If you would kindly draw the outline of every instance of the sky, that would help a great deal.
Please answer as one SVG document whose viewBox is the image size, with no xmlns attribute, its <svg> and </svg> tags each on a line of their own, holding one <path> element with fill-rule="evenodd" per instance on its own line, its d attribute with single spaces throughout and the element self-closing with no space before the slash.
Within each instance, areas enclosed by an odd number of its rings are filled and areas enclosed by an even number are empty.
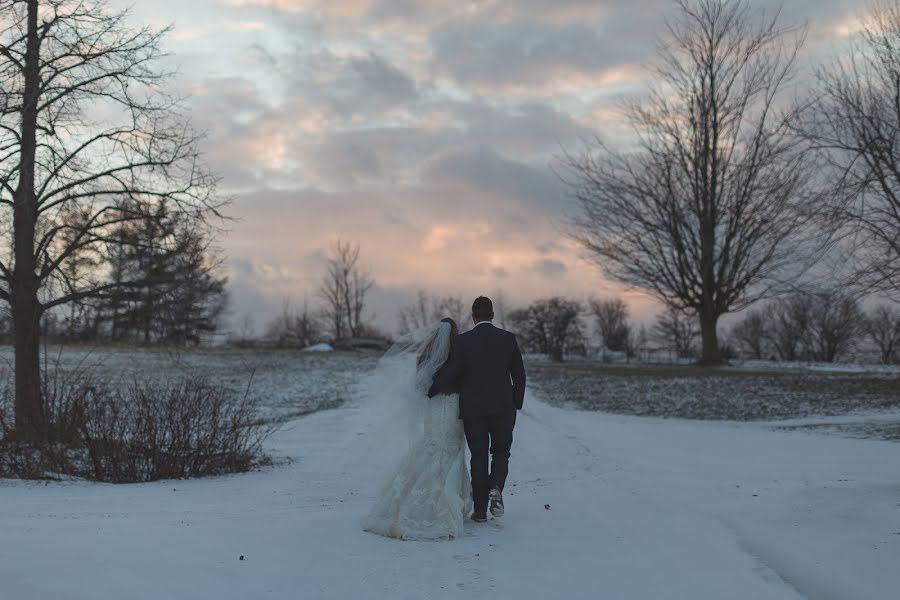
<svg viewBox="0 0 900 600">
<path fill-rule="evenodd" d="M 614 141 L 628 133 L 618 110 L 622 99 L 643 92 L 672 0 L 156 0 L 133 5 L 133 21 L 157 26 L 174 25 L 164 47 L 180 73 L 174 82 L 185 95 L 194 125 L 208 133 L 202 146 L 210 168 L 222 176 L 222 191 L 234 200 L 228 213 L 236 219 L 221 240 L 232 299 L 232 322 L 250 315 L 258 330 L 280 310 L 284 300 L 313 302 L 330 244 L 339 238 L 360 244 L 362 261 L 376 279 L 368 313 L 373 322 L 390 331 L 396 324 L 397 308 L 411 302 L 419 288 L 438 294 L 503 294 L 514 306 L 551 295 L 624 297 L 639 321 L 659 309 L 652 298 L 610 282 L 562 232 L 562 216 L 574 207 L 558 177 L 559 155 L 599 136 Z M 863 0 L 784 0 L 783 21 L 810 23 L 804 61 L 811 66 L 837 52 L 855 30 Z M 754 5 L 771 12 L 783 3 L 775 0 L 753 0 Z"/>
</svg>

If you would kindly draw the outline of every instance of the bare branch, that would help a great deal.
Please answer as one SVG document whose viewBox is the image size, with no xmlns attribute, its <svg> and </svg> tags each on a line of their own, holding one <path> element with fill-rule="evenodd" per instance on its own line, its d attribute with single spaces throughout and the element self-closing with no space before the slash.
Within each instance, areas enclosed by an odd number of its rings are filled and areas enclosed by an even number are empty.
<svg viewBox="0 0 900 600">
<path fill-rule="evenodd" d="M 829 198 L 830 219 L 842 228 L 844 246 L 855 260 L 854 268 L 847 275 L 848 283 L 867 291 L 881 292 L 900 300 L 900 7 L 896 3 L 879 1 L 872 4 L 862 20 L 863 28 L 861 39 L 852 45 L 847 57 L 818 72 L 819 88 L 815 103 L 802 124 L 802 131 L 822 157 L 829 170 L 833 193 Z"/>
</svg>

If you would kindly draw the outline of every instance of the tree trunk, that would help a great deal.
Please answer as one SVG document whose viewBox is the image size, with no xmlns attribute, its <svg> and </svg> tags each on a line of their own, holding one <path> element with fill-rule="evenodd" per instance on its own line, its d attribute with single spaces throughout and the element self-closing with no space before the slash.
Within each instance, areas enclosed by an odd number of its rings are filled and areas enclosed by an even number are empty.
<svg viewBox="0 0 900 600">
<path fill-rule="evenodd" d="M 701 330 L 702 350 L 700 364 L 707 365 L 718 365 L 722 364 L 717 333 L 717 326 L 719 315 L 713 312 L 701 312 L 700 317 Z"/>
<path fill-rule="evenodd" d="M 41 388 L 40 357 L 40 326 L 41 310 L 37 299 L 36 285 L 24 286 L 17 280 L 13 295 L 12 309 L 14 325 L 15 371 L 15 426 L 18 438 L 34 440 L 42 438 L 45 431 L 44 415 Z"/>
<path fill-rule="evenodd" d="M 27 35 L 24 76 L 24 90 L 20 142 L 19 180 L 14 196 L 14 264 L 11 294 L 14 328 L 15 368 L 15 418 L 17 435 L 29 439 L 39 439 L 45 432 L 43 404 L 41 396 L 40 348 L 40 319 L 43 311 L 38 299 L 39 278 L 36 272 L 36 259 L 34 255 L 34 242 L 38 211 L 35 189 L 35 172 L 37 109 L 39 92 L 39 42 L 37 30 L 38 0 L 28 0 Z"/>
</svg>

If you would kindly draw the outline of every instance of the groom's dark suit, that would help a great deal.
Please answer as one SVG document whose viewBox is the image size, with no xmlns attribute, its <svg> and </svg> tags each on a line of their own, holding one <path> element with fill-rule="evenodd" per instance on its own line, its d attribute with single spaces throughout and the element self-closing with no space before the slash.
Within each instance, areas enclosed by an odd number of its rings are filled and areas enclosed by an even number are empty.
<svg viewBox="0 0 900 600">
<path fill-rule="evenodd" d="M 448 360 L 435 376 L 428 394 L 430 398 L 445 390 L 459 386 L 460 416 L 463 420 L 466 437 L 471 453 L 471 472 L 475 511 L 486 511 L 490 486 L 495 486 L 502 490 L 508 474 L 508 463 L 517 410 L 523 407 L 526 377 L 523 361 L 515 336 L 511 333 L 495 327 L 490 322 L 481 322 L 470 331 L 455 337 Z M 488 450 L 492 456 L 490 474 L 488 470 Z"/>
</svg>

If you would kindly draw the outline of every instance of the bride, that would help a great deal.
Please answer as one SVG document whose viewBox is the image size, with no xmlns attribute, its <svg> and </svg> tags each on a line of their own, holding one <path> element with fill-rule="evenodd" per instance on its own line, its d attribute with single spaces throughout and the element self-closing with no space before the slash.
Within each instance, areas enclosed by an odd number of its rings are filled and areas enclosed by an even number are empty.
<svg viewBox="0 0 900 600">
<path fill-rule="evenodd" d="M 452 341 L 459 331 L 453 319 L 444 320 L 408 335 L 392 347 L 378 365 L 374 381 L 385 382 L 392 395 L 403 396 L 404 411 L 412 426 L 412 444 L 392 476 L 388 481 L 363 524 L 366 531 L 398 539 L 436 540 L 457 538 L 462 535 L 464 518 L 471 512 L 471 486 L 465 462 L 465 439 L 459 412 L 457 389 L 442 390 L 442 394 L 430 399 L 426 395 L 434 375 L 448 358 Z M 396 397 L 383 400 L 396 401 Z"/>
</svg>

